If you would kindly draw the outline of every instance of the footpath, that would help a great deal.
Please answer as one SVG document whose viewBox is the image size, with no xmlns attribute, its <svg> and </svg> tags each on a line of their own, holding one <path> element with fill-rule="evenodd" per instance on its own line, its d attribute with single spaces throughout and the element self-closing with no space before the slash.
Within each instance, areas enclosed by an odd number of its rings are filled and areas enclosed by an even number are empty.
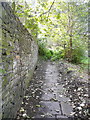
<svg viewBox="0 0 90 120">
<path fill-rule="evenodd" d="M 59 62 L 42 61 L 38 61 L 37 67 L 36 68 L 32 79 L 30 83 L 30 85 L 26 91 L 26 95 L 24 97 L 20 110 L 17 115 L 17 119 L 23 120 L 25 118 L 42 118 L 48 120 L 45 118 L 52 118 L 55 120 L 71 120 L 75 119 L 72 117 L 76 114 L 78 118 L 77 112 L 78 114 L 80 114 L 79 112 L 81 111 L 82 114 L 82 112 L 80 109 L 82 109 L 82 107 L 86 105 L 85 100 L 81 103 L 83 105 L 80 107 L 81 106 L 77 106 L 76 101 L 78 104 L 80 101 L 78 102 L 78 95 L 77 97 L 78 92 L 78 90 L 80 94 L 80 89 L 83 89 L 78 86 L 78 85 L 80 85 L 75 83 L 73 70 L 67 68 L 66 64 L 65 64 L 62 62 L 57 63 Z M 74 109 L 77 108 L 80 110 L 76 112 Z M 86 89 L 84 91 L 87 92 Z M 73 96 L 74 100 L 72 98 Z M 72 84 L 73 81 L 73 85 Z M 86 86 L 84 87 L 86 88 Z M 73 80 L 72 79 L 73 77 Z M 86 120 L 86 117 L 85 118 Z"/>
</svg>

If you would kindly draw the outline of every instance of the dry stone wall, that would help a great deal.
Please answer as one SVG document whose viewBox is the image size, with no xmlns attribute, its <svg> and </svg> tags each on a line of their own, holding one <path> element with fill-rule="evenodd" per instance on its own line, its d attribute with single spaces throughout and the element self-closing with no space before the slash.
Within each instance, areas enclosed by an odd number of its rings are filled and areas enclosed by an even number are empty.
<svg viewBox="0 0 90 120">
<path fill-rule="evenodd" d="M 2 80 L 2 114 L 3 118 L 13 118 L 16 116 L 17 110 L 18 110 L 23 97 L 25 93 L 26 88 L 27 88 L 31 78 L 37 61 L 38 51 L 37 43 L 34 41 L 31 35 L 28 31 L 23 25 L 20 21 L 18 17 L 15 16 L 11 8 L 8 3 L 2 2 L 1 1 L 0 5 L 2 8 L 2 18 L 0 15 L 0 21 L 2 21 L 2 23 L 0 27 L 1 30 L 2 28 L 2 42 L 0 42 L 1 43 L 0 52 L 2 51 L 2 54 L 0 54 L 2 59 L 0 62 L 0 76 Z"/>
</svg>

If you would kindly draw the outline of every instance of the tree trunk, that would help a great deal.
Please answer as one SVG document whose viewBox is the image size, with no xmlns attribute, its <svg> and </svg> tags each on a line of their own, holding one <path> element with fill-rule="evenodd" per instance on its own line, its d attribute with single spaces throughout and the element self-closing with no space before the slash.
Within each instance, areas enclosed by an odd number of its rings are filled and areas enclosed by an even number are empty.
<svg viewBox="0 0 90 120">
<path fill-rule="evenodd" d="M 71 62 L 72 60 L 72 28 L 73 30 L 72 25 L 72 11 L 70 9 L 70 5 L 69 4 L 71 3 L 68 3 L 68 29 L 69 39 L 68 52 L 68 61 Z"/>
<path fill-rule="evenodd" d="M 73 61 L 72 60 L 72 34 L 69 35 L 70 39 L 69 43 L 70 41 L 69 45 L 70 44 L 69 57 L 69 62 Z"/>
</svg>

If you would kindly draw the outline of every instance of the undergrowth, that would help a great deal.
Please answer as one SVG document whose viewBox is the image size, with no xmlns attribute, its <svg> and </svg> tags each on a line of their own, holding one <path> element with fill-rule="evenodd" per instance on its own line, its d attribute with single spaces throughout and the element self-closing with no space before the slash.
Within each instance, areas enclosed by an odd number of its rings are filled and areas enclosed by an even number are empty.
<svg viewBox="0 0 90 120">
<path fill-rule="evenodd" d="M 39 56 L 41 56 L 41 58 L 45 60 L 56 61 L 61 59 L 65 59 L 65 51 L 62 49 L 58 49 L 52 50 L 48 48 L 47 47 L 47 43 L 43 41 L 39 41 L 38 43 L 39 49 Z M 72 55 L 72 59 L 71 63 L 75 64 L 79 64 L 80 65 L 82 69 L 88 69 L 88 63 L 90 60 L 89 58 L 85 56 L 83 49 L 80 47 L 81 48 L 77 48 L 73 50 Z"/>
<path fill-rule="evenodd" d="M 39 47 L 39 55 L 40 55 L 42 59 L 46 60 L 57 61 L 55 60 L 59 60 L 64 57 L 63 56 L 63 55 L 61 51 L 57 50 L 52 50 L 47 48 L 46 45 L 47 47 L 46 43 L 40 42 L 42 43 L 38 43 Z"/>
</svg>

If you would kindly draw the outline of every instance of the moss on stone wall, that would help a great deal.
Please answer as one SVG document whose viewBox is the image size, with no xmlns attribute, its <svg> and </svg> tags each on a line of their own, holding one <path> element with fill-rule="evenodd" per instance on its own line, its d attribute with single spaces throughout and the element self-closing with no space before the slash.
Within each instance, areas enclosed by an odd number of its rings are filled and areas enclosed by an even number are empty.
<svg viewBox="0 0 90 120">
<path fill-rule="evenodd" d="M 2 18 L 0 18 L 1 22 L 2 20 L 2 26 L 1 24 L 2 30 L 2 43 L 1 50 L 2 48 L 2 53 L 1 58 L 2 56 L 2 60 L 0 63 L 1 64 L 0 71 L 2 73 L 1 78 L 2 76 L 2 99 L 3 107 L 2 111 L 3 115 L 3 118 L 14 118 L 19 107 L 23 97 L 26 89 L 31 78 L 37 61 L 38 52 L 38 48 L 36 43 L 33 39 L 31 35 L 28 31 L 23 25 L 20 21 L 18 17 L 14 15 L 14 14 L 11 8 L 8 3 L 7 3 L 1 2 L 3 3 L 0 3 L 2 7 Z"/>
</svg>

